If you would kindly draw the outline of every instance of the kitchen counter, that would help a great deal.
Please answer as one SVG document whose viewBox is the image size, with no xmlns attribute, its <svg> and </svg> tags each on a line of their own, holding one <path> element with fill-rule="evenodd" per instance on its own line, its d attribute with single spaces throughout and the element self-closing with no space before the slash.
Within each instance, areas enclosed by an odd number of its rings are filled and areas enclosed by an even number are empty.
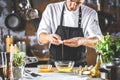
<svg viewBox="0 0 120 80">
<path fill-rule="evenodd" d="M 38 73 L 37 68 L 25 68 L 25 70 L 30 70 L 31 72 L 39 74 L 41 76 L 34 77 L 30 75 L 27 74 L 26 76 L 26 73 L 23 79 L 24 80 L 101 80 L 103 79 L 97 78 L 90 78 L 85 75 L 77 75 L 71 72 L 67 73 L 63 73 L 55 71 L 53 72 L 42 72 Z"/>
</svg>

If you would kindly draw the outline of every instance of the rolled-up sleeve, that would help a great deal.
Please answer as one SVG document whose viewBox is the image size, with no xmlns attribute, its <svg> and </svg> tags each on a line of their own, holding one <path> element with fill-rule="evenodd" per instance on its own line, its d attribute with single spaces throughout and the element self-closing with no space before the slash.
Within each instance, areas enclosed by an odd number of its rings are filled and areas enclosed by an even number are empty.
<svg viewBox="0 0 120 80">
<path fill-rule="evenodd" d="M 97 37 L 98 39 L 102 39 L 101 38 L 102 35 L 101 30 L 99 26 L 98 16 L 97 12 L 93 11 L 90 16 L 89 19 L 86 29 L 85 34 L 85 36 L 89 38 L 93 37 Z"/>
<path fill-rule="evenodd" d="M 39 26 L 37 32 L 37 36 L 38 40 L 39 38 L 40 33 L 44 33 L 42 32 L 46 33 L 50 33 L 50 23 L 51 25 L 50 21 L 51 17 L 50 12 L 50 5 L 48 5 L 44 11 L 42 15 L 41 22 L 40 20 Z"/>
</svg>

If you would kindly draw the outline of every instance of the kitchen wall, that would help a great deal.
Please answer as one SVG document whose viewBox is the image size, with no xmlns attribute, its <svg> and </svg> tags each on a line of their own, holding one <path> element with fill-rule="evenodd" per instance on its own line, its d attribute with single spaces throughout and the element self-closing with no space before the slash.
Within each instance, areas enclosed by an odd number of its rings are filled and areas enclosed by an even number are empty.
<svg viewBox="0 0 120 80">
<path fill-rule="evenodd" d="M 7 36 L 8 35 L 12 35 L 14 38 L 14 43 L 17 43 L 19 41 L 24 41 L 26 42 L 27 50 L 27 55 L 29 56 L 33 56 L 34 54 L 33 50 L 32 52 L 31 49 L 32 48 L 36 45 L 37 46 L 33 49 L 37 48 L 35 49 L 39 49 L 39 52 L 36 52 L 41 54 L 39 56 L 38 54 L 36 55 L 40 57 L 38 58 L 41 60 L 48 60 L 49 58 L 49 54 L 48 52 L 43 54 L 42 51 L 44 49 L 49 48 L 45 45 L 42 45 L 38 46 L 38 43 L 36 37 L 36 33 L 41 17 L 42 13 L 44 10 L 47 4 L 53 2 L 62 1 L 60 0 L 30 0 L 30 4 L 32 8 L 33 9 L 37 9 L 38 11 L 38 13 L 39 17 L 34 19 L 27 20 L 25 15 L 23 15 L 23 14 L 25 10 L 24 7 L 22 10 L 19 6 L 22 2 L 22 4 L 26 3 L 26 0 L 0 0 L 0 38 L 1 36 L 0 41 L 0 51 L 5 51 L 5 39 Z M 5 25 L 5 21 L 8 15 L 12 14 L 12 12 L 14 8 L 15 7 L 17 11 L 14 13 L 18 13 L 16 14 L 20 13 L 22 15 L 20 15 L 25 21 L 24 20 L 25 24 L 24 29 L 20 30 L 16 30 L 10 29 Z M 13 2 L 10 1 L 15 1 L 16 5 L 16 7 L 13 3 Z M 21 27 L 22 29 L 22 26 Z"/>
</svg>

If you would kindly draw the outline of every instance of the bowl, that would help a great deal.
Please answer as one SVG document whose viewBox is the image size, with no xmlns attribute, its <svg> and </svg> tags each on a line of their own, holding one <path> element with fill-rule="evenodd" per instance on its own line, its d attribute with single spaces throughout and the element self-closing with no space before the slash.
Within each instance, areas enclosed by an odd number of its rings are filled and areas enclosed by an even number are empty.
<svg viewBox="0 0 120 80">
<path fill-rule="evenodd" d="M 47 45 L 37 44 L 35 44 L 31 46 L 30 49 L 31 54 L 39 60 L 46 60 L 47 59 L 48 61 L 49 57 L 49 47 L 48 49 Z"/>
<path fill-rule="evenodd" d="M 52 65 L 50 64 L 42 64 L 37 66 L 38 70 L 38 72 L 50 72 L 52 69 Z"/>
<path fill-rule="evenodd" d="M 59 72 L 71 72 L 74 66 L 75 62 L 73 61 L 55 61 L 55 66 Z"/>
</svg>

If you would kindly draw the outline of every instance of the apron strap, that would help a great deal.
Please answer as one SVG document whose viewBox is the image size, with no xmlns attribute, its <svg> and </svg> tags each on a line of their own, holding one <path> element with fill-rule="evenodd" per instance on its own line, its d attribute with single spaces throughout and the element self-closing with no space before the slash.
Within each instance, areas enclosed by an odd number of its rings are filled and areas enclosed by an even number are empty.
<svg viewBox="0 0 120 80">
<path fill-rule="evenodd" d="M 63 8 L 62 9 L 60 22 L 60 27 L 62 27 L 63 19 L 64 10 L 65 8 L 65 4 L 63 4 Z"/>
<path fill-rule="evenodd" d="M 81 6 L 79 9 L 79 17 L 78 24 L 78 28 L 81 28 L 81 24 L 82 16 Z"/>
</svg>

